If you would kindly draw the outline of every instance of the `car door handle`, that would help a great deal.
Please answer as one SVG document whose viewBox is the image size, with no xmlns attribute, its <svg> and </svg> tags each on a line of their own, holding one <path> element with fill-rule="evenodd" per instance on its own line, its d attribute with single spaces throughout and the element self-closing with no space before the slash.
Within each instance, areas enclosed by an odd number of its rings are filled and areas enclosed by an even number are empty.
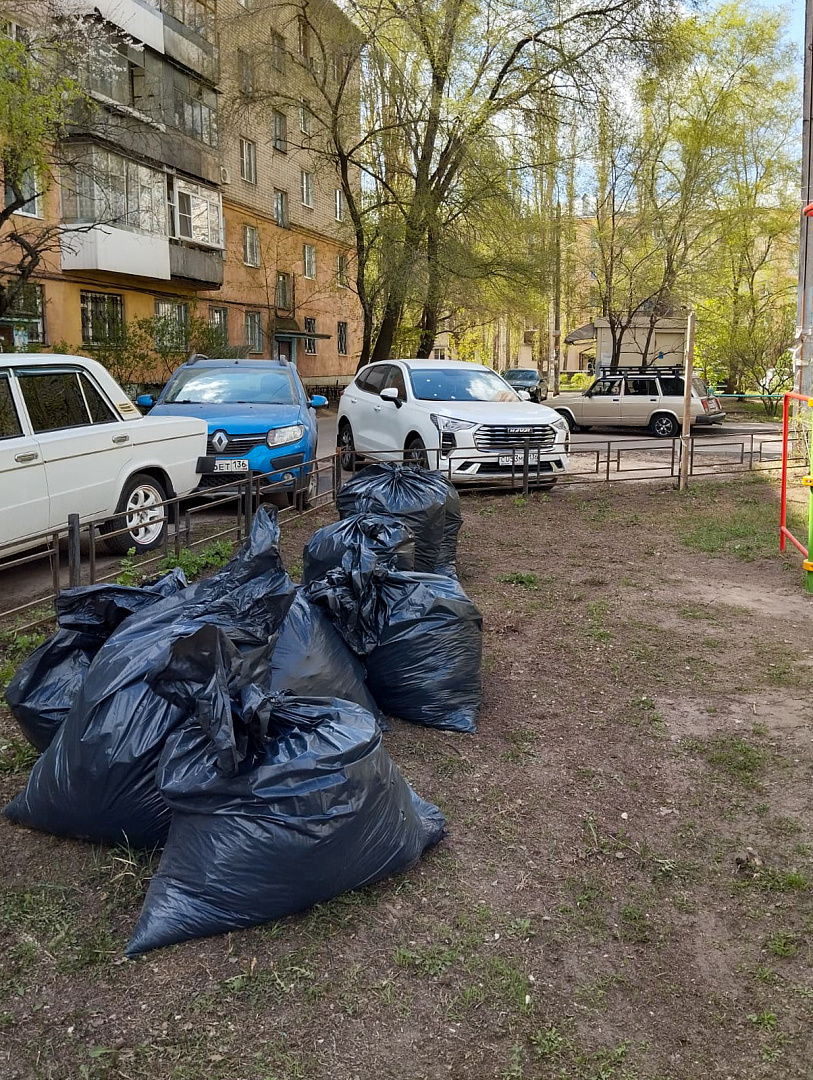
<svg viewBox="0 0 813 1080">
<path fill-rule="evenodd" d="M 378 405 L 376 406 L 374 406 L 374 411 L 378 412 L 381 411 L 382 407 L 383 406 Z"/>
<path fill-rule="evenodd" d="M 125 443 L 129 441 L 129 435 L 117 435 L 112 438 L 112 442 L 115 444 L 121 444 Z"/>
<path fill-rule="evenodd" d="M 611 399 L 614 402 L 620 402 L 620 398 L 619 397 L 615 397 Z"/>
<path fill-rule="evenodd" d="M 22 453 L 15 455 L 15 461 L 21 463 L 25 463 L 36 460 L 39 455 L 35 452 L 28 452 L 26 453 Z"/>
</svg>

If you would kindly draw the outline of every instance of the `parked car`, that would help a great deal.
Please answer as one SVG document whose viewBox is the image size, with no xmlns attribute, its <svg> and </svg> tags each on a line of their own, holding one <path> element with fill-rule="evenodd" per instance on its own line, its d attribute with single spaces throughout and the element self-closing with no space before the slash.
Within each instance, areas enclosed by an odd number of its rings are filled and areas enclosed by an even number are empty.
<svg viewBox="0 0 813 1080">
<path fill-rule="evenodd" d="M 506 381 L 517 391 L 524 390 L 528 392 L 532 401 L 541 402 L 548 398 L 548 379 L 535 368 L 511 368 L 501 373 Z"/>
<path fill-rule="evenodd" d="M 198 483 L 197 465 L 206 448 L 206 424 L 193 418 L 144 418 L 103 366 L 87 358 L 67 355 L 27 354 L 0 357 L 0 547 L 4 556 L 43 543 L 42 534 L 67 527 L 69 515 L 77 514 L 81 521 L 121 514 L 102 531 L 127 528 L 127 532 L 106 541 L 113 552 L 145 551 L 162 544 L 167 526 L 166 498 L 187 495 Z"/>
<path fill-rule="evenodd" d="M 578 397 L 563 396 L 556 401 L 555 410 L 567 420 L 571 431 L 586 430 L 593 426 L 614 426 L 648 428 L 655 437 L 672 438 L 679 434 L 682 424 L 684 388 L 684 377 L 680 369 L 622 368 L 614 372 L 604 372 Z M 691 418 L 692 425 L 721 424 L 726 415 L 714 394 L 698 376 L 692 379 Z"/>
<path fill-rule="evenodd" d="M 568 468 L 568 424 L 549 407 L 524 400 L 501 376 L 485 366 L 464 362 L 409 359 L 377 362 L 362 369 L 342 395 L 338 414 L 338 440 L 343 468 L 352 470 L 359 456 L 391 460 L 397 455 L 446 472 L 455 483 L 496 480 L 521 472 L 525 445 L 530 446 L 529 462 L 537 479 L 537 469 L 547 488 Z"/>
<path fill-rule="evenodd" d="M 277 484 L 283 500 L 292 501 L 298 491 L 305 502 L 315 492 L 316 476 L 312 463 L 316 456 L 317 432 L 315 409 L 327 406 L 327 399 L 319 394 L 309 399 L 294 366 L 285 361 L 193 358 L 174 372 L 155 403 L 149 395 L 140 396 L 136 403 L 150 409 L 150 416 L 192 416 L 202 418 L 208 424 L 208 441 L 197 492 L 204 493 L 216 487 L 223 491 L 233 482 L 243 481 L 251 475 L 264 475 L 268 484 Z"/>
</svg>

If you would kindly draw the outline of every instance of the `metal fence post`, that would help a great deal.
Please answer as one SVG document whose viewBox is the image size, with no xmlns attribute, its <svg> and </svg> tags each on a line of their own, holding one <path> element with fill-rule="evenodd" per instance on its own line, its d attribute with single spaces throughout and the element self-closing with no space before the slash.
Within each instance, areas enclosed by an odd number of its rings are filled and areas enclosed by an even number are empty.
<svg viewBox="0 0 813 1080">
<path fill-rule="evenodd" d="M 341 485 L 341 476 L 342 472 L 340 451 L 337 449 L 334 453 L 332 466 L 332 483 L 333 503 L 335 504 Z"/>
<path fill-rule="evenodd" d="M 54 598 L 58 597 L 61 590 L 60 542 L 60 537 L 58 532 L 54 532 L 52 536 L 51 563 L 52 579 Z"/>
<path fill-rule="evenodd" d="M 81 585 L 81 553 L 80 520 L 79 515 L 71 513 L 68 517 L 68 544 L 69 566 L 69 587 L 73 588 Z"/>
<path fill-rule="evenodd" d="M 530 440 L 526 439 L 524 442 L 523 459 L 523 495 L 527 497 L 529 493 L 529 466 L 530 444 Z"/>
</svg>

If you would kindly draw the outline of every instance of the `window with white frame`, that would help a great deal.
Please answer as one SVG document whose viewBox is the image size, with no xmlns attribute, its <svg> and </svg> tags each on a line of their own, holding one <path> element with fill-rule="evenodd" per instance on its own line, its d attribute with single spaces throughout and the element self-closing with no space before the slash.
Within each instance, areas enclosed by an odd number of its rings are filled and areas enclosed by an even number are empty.
<svg viewBox="0 0 813 1080">
<path fill-rule="evenodd" d="M 120 338 L 124 329 L 124 315 L 123 298 L 121 294 L 116 294 L 81 290 L 80 297 L 82 340 L 84 344 L 105 343 L 114 342 Z"/>
<path fill-rule="evenodd" d="M 185 302 L 170 301 L 155 299 L 155 316 L 156 320 L 155 339 L 156 347 L 160 349 L 176 349 L 187 350 L 189 341 L 189 304 Z"/>
<path fill-rule="evenodd" d="M 291 307 L 291 279 L 290 274 L 283 272 L 277 272 L 275 300 L 275 307 L 289 311 Z"/>
<path fill-rule="evenodd" d="M 223 226 L 221 196 L 218 191 L 170 175 L 167 179 L 167 194 L 170 216 L 170 235 L 209 247 L 223 249 Z"/>
<path fill-rule="evenodd" d="M 275 150 L 286 154 L 288 149 L 287 136 L 287 119 L 286 114 L 278 110 L 274 110 L 273 115 L 273 146 Z"/>
<path fill-rule="evenodd" d="M 223 344 L 228 344 L 228 308 L 224 307 L 209 306 L 209 322 L 211 329 L 217 332 L 221 337 Z"/>
<path fill-rule="evenodd" d="M 243 225 L 243 259 L 245 264 L 249 266 L 256 267 L 260 267 L 260 251 L 259 232 L 256 227 L 248 225 Z"/>
<path fill-rule="evenodd" d="M 347 355 L 348 349 L 348 325 L 346 321 L 339 321 L 337 324 L 337 351 L 339 355 Z"/>
<path fill-rule="evenodd" d="M 75 149 L 76 156 L 64 173 L 61 186 L 62 194 L 63 219 L 68 224 L 100 223 L 155 234 L 168 235 L 166 173 L 125 158 L 95 145 Z"/>
<path fill-rule="evenodd" d="M 288 205 L 288 197 L 287 192 L 277 189 L 274 190 L 274 214 L 277 225 L 282 228 L 288 228 L 289 224 Z"/>
<path fill-rule="evenodd" d="M 305 170 L 301 170 L 301 200 L 303 205 L 313 209 L 313 174 Z"/>
<path fill-rule="evenodd" d="M 6 313 L 5 326 L 11 325 L 14 332 L 21 332 L 28 345 L 36 343 L 42 345 L 46 344 L 44 290 L 42 284 L 29 282 L 15 295 Z"/>
<path fill-rule="evenodd" d="M 13 177 L 8 161 L 5 166 L 5 206 L 12 205 L 19 197 L 26 201 L 13 212 L 16 214 L 38 218 L 42 217 L 41 189 L 36 172 L 33 168 L 26 168 L 17 177 Z"/>
<path fill-rule="evenodd" d="M 261 312 L 246 311 L 245 314 L 245 330 L 246 344 L 250 352 L 255 353 L 261 353 L 263 350 L 263 341 L 261 319 Z"/>
<path fill-rule="evenodd" d="M 345 198 L 343 190 L 340 188 L 336 188 L 334 194 L 334 204 L 335 220 L 339 222 L 343 221 L 345 217 Z"/>
<path fill-rule="evenodd" d="M 315 336 L 311 337 L 309 336 L 304 339 L 305 343 L 305 354 L 315 354 L 317 351 L 317 340 Z M 310 334 L 315 335 L 317 331 L 317 322 L 315 318 L 310 318 L 306 317 L 304 320 L 306 334 Z"/>
<path fill-rule="evenodd" d="M 242 179 L 255 185 L 257 181 L 256 154 L 256 144 L 252 141 L 241 137 L 240 142 L 240 169 Z"/>
<path fill-rule="evenodd" d="M 312 116 L 308 101 L 304 98 L 301 98 L 299 108 L 299 121 L 300 131 L 304 134 L 310 136 L 312 132 L 311 122 Z"/>
<path fill-rule="evenodd" d="M 347 287 L 348 282 L 347 271 L 347 258 L 346 254 L 337 255 L 336 279 L 339 287 Z"/>
<path fill-rule="evenodd" d="M 316 249 L 314 245 L 306 244 L 303 247 L 304 277 L 310 279 L 316 279 Z"/>
</svg>

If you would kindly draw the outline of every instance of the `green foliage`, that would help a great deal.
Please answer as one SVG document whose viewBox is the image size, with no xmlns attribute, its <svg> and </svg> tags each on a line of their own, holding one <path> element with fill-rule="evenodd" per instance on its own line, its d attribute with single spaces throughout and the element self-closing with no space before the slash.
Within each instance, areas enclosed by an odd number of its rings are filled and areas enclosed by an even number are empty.
<svg viewBox="0 0 813 1080">
<path fill-rule="evenodd" d="M 18 665 L 47 639 L 45 632 L 20 633 L 10 631 L 0 635 L 0 688 L 7 686 L 11 680 Z"/>
<path fill-rule="evenodd" d="M 496 578 L 500 582 L 514 586 L 518 586 L 533 590 L 537 589 L 539 580 L 538 574 L 531 572 L 512 572 L 500 575 Z"/>
<path fill-rule="evenodd" d="M 221 539 L 212 542 L 198 551 L 185 548 L 176 556 L 174 552 L 170 553 L 159 562 L 158 569 L 162 572 L 167 572 L 179 566 L 187 578 L 191 581 L 206 569 L 219 568 L 226 565 L 232 557 L 233 545 L 228 539 Z"/>
<path fill-rule="evenodd" d="M 0 774 L 13 774 L 27 772 L 34 763 L 39 755 L 38 751 L 28 743 L 14 737 L 5 745 L 0 748 Z"/>
</svg>

